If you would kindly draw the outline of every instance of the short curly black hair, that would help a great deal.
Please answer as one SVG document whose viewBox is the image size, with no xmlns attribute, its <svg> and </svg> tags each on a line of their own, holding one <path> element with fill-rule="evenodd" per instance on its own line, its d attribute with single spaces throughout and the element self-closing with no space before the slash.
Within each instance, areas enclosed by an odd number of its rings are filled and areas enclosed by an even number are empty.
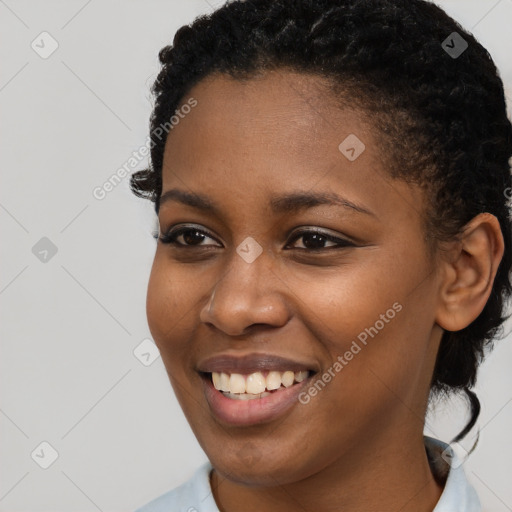
<svg viewBox="0 0 512 512">
<path fill-rule="evenodd" d="M 328 80 L 335 97 L 348 98 L 370 116 L 385 152 L 390 178 L 418 184 L 424 188 L 429 205 L 425 214 L 425 232 L 429 247 L 439 247 L 438 241 L 454 239 L 460 235 L 463 226 L 479 213 L 488 212 L 496 216 L 501 226 L 505 248 L 488 302 L 479 316 L 461 331 L 443 333 L 431 384 L 431 395 L 445 396 L 454 391 L 466 392 L 471 408 L 471 419 L 453 441 L 461 440 L 474 425 L 480 412 L 480 403 L 471 388 L 475 384 L 478 366 L 503 330 L 504 315 L 511 293 L 511 218 L 507 192 L 511 191 L 510 157 L 512 153 L 512 126 L 508 118 L 502 80 L 488 51 L 467 31 L 435 4 L 421 0 L 236 0 L 227 3 L 211 14 L 197 17 L 192 24 L 181 27 L 175 35 L 173 43 L 159 51 L 161 69 L 152 88 L 156 99 L 150 122 L 151 151 L 150 168 L 133 173 L 130 183 L 133 193 L 154 202 L 157 214 L 162 190 L 162 165 L 166 138 L 157 130 L 173 116 L 191 88 L 209 74 L 222 73 L 239 80 L 248 79 L 265 70 L 286 69 L 316 75 Z M 449 54 L 447 49 L 455 46 L 453 31 L 469 45 L 460 55 Z"/>
</svg>

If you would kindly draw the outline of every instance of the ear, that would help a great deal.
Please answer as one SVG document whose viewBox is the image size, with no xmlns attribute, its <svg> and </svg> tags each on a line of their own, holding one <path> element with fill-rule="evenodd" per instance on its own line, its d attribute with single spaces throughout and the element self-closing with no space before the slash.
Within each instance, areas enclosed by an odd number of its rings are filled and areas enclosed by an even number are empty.
<svg viewBox="0 0 512 512">
<path fill-rule="evenodd" d="M 443 270 L 439 293 L 439 299 L 436 320 L 439 326 L 448 331 L 457 331 L 466 327 L 477 318 L 484 308 L 491 293 L 496 273 L 504 252 L 504 242 L 499 222 L 495 216 L 489 213 L 481 213 L 464 226 L 460 241 L 456 242 L 453 247 L 442 261 Z"/>
</svg>

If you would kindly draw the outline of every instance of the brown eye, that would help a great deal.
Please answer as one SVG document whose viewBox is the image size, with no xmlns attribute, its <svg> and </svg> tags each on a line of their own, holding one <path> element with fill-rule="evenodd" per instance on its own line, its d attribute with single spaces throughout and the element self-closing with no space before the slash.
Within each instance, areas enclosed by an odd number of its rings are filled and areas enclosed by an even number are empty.
<svg viewBox="0 0 512 512">
<path fill-rule="evenodd" d="M 304 247 L 294 247 L 303 250 L 310 250 L 312 251 L 325 249 L 340 248 L 354 246 L 354 244 L 344 239 L 327 234 L 327 233 L 315 230 L 304 230 L 294 234 L 292 238 L 292 242 L 302 238 Z M 333 245 L 325 247 L 325 243 L 332 243 Z"/>
<path fill-rule="evenodd" d="M 208 238 L 214 239 L 206 232 L 194 227 L 181 227 L 170 231 L 160 236 L 159 239 L 163 244 L 172 244 L 178 247 L 183 247 L 208 246 L 212 244 L 203 244 L 204 240 Z"/>
</svg>

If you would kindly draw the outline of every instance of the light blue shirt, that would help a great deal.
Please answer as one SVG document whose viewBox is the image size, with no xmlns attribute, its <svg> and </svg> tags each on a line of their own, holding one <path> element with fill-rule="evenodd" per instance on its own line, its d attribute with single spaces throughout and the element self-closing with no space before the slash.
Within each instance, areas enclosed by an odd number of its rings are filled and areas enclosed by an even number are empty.
<svg viewBox="0 0 512 512">
<path fill-rule="evenodd" d="M 482 512 L 481 504 L 475 490 L 470 484 L 467 479 L 460 460 L 452 449 L 447 444 L 425 435 L 424 440 L 432 470 L 436 474 L 440 475 L 447 474 L 446 481 L 443 492 L 433 512 Z M 134 512 L 219 512 L 212 493 L 209 478 L 212 467 L 210 461 L 200 466 L 187 482 L 153 500 Z M 451 464 L 446 463 L 446 459 L 451 459 Z"/>
</svg>

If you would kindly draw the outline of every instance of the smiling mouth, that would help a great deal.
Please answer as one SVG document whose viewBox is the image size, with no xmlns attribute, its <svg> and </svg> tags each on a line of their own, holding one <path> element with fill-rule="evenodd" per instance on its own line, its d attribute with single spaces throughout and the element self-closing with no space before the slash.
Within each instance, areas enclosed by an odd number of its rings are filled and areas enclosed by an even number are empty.
<svg viewBox="0 0 512 512">
<path fill-rule="evenodd" d="M 306 371 L 260 371 L 249 374 L 218 372 L 201 372 L 203 377 L 209 380 L 217 391 L 221 392 L 223 396 L 235 400 L 249 400 L 260 399 L 281 391 L 303 381 L 312 376 L 316 372 L 304 370 Z"/>
</svg>

